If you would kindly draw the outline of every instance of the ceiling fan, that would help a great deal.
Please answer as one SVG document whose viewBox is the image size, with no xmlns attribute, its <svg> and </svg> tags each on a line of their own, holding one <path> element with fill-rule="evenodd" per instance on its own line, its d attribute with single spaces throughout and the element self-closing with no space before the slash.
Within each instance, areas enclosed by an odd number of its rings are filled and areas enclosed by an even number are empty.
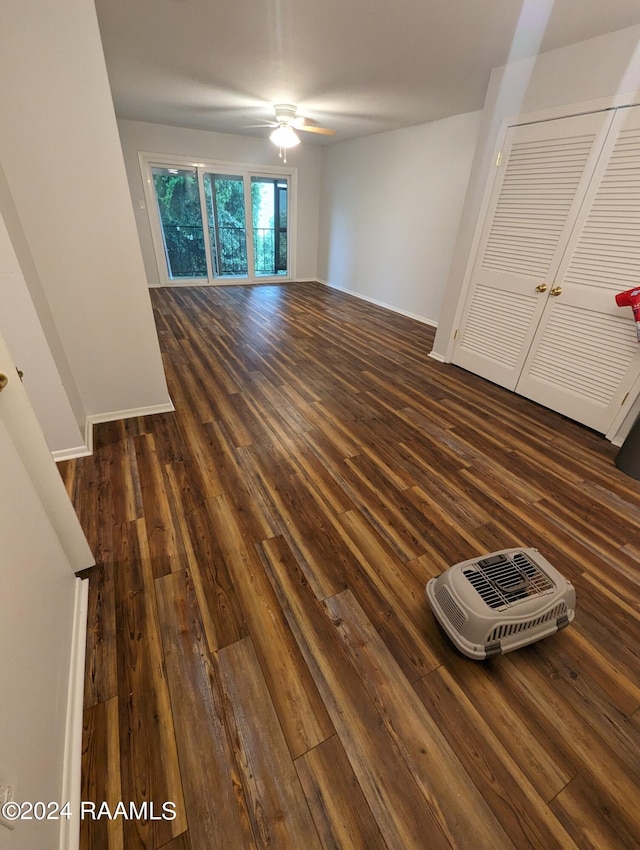
<svg viewBox="0 0 640 850">
<path fill-rule="evenodd" d="M 295 130 L 330 136 L 335 135 L 336 130 L 320 126 L 311 119 L 297 115 L 297 106 L 290 104 L 276 104 L 274 108 L 275 114 L 275 121 L 267 125 L 275 128 L 270 135 L 270 140 L 280 148 L 279 155 L 286 164 L 286 149 L 300 144 L 300 139 Z"/>
</svg>

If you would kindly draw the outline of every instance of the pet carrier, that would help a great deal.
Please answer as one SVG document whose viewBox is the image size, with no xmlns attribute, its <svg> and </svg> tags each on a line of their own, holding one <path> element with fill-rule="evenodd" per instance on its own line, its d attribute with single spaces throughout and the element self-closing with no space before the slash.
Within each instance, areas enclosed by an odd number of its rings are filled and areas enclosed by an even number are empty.
<svg viewBox="0 0 640 850">
<path fill-rule="evenodd" d="M 575 616 L 575 589 L 535 548 L 511 548 L 456 564 L 428 582 L 425 593 L 437 619 L 458 649 L 471 658 L 482 659 L 514 650 L 544 638 L 567 626 Z"/>
</svg>

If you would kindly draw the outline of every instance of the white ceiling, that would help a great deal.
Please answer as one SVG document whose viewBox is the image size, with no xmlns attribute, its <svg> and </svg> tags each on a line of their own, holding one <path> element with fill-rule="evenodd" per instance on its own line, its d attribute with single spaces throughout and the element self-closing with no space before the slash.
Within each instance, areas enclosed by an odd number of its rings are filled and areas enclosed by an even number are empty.
<svg viewBox="0 0 640 850">
<path fill-rule="evenodd" d="M 267 134 L 251 126 L 273 117 L 272 105 L 277 102 L 297 103 L 299 112 L 338 131 L 333 139 L 305 134 L 305 142 L 322 143 L 340 141 L 420 123 L 481 108 L 491 68 L 510 61 L 640 23 L 639 0 L 422 0 L 181 0 L 95 0 L 116 109 L 117 117 L 243 135 Z"/>
</svg>

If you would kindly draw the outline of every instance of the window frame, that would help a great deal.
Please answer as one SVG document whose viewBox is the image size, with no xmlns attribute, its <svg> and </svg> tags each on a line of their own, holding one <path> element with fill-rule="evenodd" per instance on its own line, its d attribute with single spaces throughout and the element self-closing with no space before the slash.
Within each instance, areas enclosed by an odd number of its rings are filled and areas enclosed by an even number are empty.
<svg viewBox="0 0 640 850">
<path fill-rule="evenodd" d="M 145 196 L 146 208 L 160 283 L 162 287 L 235 285 L 290 282 L 296 279 L 295 265 L 297 238 L 297 168 L 293 167 L 267 165 L 260 163 L 236 162 L 225 160 L 201 159 L 180 155 L 139 152 L 138 157 Z M 153 167 L 163 168 L 196 169 L 205 241 L 205 250 L 207 261 L 207 277 L 186 277 L 178 279 L 170 279 L 167 267 L 162 229 L 152 174 Z M 248 272 L 247 276 L 233 276 L 214 277 L 203 176 L 203 172 L 241 176 L 244 182 Z M 256 275 L 253 251 L 253 225 L 251 203 L 251 177 L 287 179 L 287 275 Z"/>
</svg>

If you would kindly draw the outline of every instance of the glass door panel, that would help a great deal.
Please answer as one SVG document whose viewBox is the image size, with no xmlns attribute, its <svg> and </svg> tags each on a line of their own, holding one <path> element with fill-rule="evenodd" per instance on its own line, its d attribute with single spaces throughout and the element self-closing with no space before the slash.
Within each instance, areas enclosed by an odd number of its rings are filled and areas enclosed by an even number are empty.
<svg viewBox="0 0 640 850">
<path fill-rule="evenodd" d="M 160 222 L 166 267 L 169 280 L 188 279 L 186 278 L 207 279 L 207 266 L 197 173 L 195 168 L 172 168 L 155 166 L 151 169 Z"/>
<path fill-rule="evenodd" d="M 204 172 L 203 177 L 205 202 L 207 211 L 207 220 L 214 277 L 248 277 L 247 241 L 247 233 L 245 215 L 244 180 L 242 176 Z"/>
<path fill-rule="evenodd" d="M 255 276 L 268 276 L 287 275 L 288 271 L 287 223 L 288 213 L 287 195 L 288 191 L 288 178 L 275 178 L 251 176 L 252 221 Z"/>
<path fill-rule="evenodd" d="M 295 235 L 294 221 L 289 233 L 290 211 L 295 208 L 295 176 L 277 169 L 261 171 L 245 168 L 238 164 L 209 162 L 197 164 L 183 159 L 177 162 L 142 154 L 141 158 L 153 240 L 161 280 L 165 283 L 203 283 L 263 282 L 270 278 L 290 279 L 292 272 L 289 251 L 291 240 Z"/>
</svg>

